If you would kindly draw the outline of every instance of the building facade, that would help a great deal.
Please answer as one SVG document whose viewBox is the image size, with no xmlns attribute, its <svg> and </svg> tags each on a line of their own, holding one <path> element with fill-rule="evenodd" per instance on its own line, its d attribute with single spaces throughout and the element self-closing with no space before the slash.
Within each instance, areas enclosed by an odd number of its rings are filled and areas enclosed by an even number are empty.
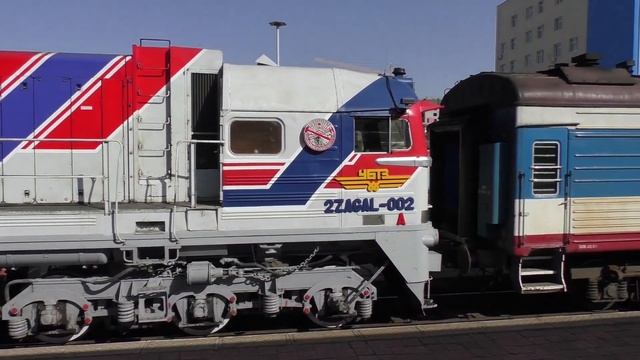
<svg viewBox="0 0 640 360">
<path fill-rule="evenodd" d="M 533 72 L 548 69 L 558 63 L 570 63 L 572 57 L 586 52 L 600 54 L 601 64 L 606 67 L 612 67 L 625 60 L 634 60 L 638 63 L 640 0 L 507 0 L 498 6 L 497 13 L 496 72 Z M 638 74 L 637 65 L 633 72 Z"/>
</svg>

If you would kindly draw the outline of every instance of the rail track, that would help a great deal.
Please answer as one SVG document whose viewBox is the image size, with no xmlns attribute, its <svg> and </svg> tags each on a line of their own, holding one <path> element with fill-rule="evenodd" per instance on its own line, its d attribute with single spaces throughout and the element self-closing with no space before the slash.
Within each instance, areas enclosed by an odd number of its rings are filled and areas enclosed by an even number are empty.
<svg viewBox="0 0 640 360">
<path fill-rule="evenodd" d="M 307 341 L 331 341 L 350 340 L 363 337 L 398 335 L 414 333 L 453 331 L 466 331 L 483 328 L 536 325 L 622 318 L 640 318 L 640 311 L 627 305 L 611 310 L 576 310 L 565 296 L 550 295 L 528 296 L 501 293 L 501 297 L 494 294 L 441 294 L 443 306 L 431 312 L 425 317 L 395 317 L 396 309 L 402 305 L 392 298 L 383 299 L 372 322 L 352 324 L 339 329 L 314 328 L 305 316 L 297 312 L 285 313 L 277 319 L 267 320 L 260 315 L 240 315 L 223 331 L 207 338 L 187 335 L 174 328 L 169 324 L 161 328 L 133 330 L 125 334 L 118 334 L 103 327 L 93 328 L 85 338 L 62 346 L 54 346 L 34 340 L 23 342 L 11 342 L 4 336 L 0 346 L 0 358 L 31 356 L 64 350 L 63 352 L 110 352 L 116 349 L 137 349 L 150 345 L 177 348 L 191 344 L 212 346 L 240 344 L 253 342 L 268 343 Z"/>
</svg>

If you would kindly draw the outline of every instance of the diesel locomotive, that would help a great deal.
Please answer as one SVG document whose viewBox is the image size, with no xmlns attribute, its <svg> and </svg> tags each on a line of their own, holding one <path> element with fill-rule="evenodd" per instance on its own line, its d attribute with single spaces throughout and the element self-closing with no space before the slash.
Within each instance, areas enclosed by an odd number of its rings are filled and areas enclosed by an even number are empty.
<svg viewBox="0 0 640 360">
<path fill-rule="evenodd" d="M 233 65 L 224 63 L 222 52 L 140 41 L 129 55 L 0 51 L 0 266 L 3 292 L 2 319 L 12 339 L 35 337 L 48 342 L 67 342 L 81 337 L 96 320 L 105 320 L 123 330 L 171 322 L 189 334 L 205 335 L 222 329 L 237 312 L 258 311 L 271 318 L 283 310 L 301 311 L 320 326 L 333 327 L 371 317 L 380 280 L 393 278 L 420 309 L 434 306 L 428 295 L 430 271 L 440 269 L 440 254 L 429 250 L 438 240 L 428 217 L 429 161 L 422 114 L 439 106 L 416 99 L 412 80 L 400 68 L 388 76 L 337 69 Z"/>
</svg>

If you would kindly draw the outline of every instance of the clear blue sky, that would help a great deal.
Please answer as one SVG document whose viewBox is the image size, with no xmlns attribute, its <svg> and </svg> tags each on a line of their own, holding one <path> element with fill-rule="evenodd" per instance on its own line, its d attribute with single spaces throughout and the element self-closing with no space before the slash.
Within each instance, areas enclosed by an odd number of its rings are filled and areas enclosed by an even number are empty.
<svg viewBox="0 0 640 360">
<path fill-rule="evenodd" d="M 227 62 L 250 64 L 263 52 L 274 59 L 274 34 L 267 22 L 274 20 L 284 20 L 289 25 L 281 31 L 281 57 L 283 65 L 310 66 L 324 66 L 331 63 L 343 63 L 383 70 L 392 65 L 403 66 L 415 80 L 419 96 L 441 97 L 444 90 L 467 76 L 494 68 L 496 6 L 503 0 L 191 0 L 0 0 L 0 49 L 112 53 L 130 53 L 130 45 L 142 37 L 170 38 L 174 44 L 223 50 Z"/>
</svg>

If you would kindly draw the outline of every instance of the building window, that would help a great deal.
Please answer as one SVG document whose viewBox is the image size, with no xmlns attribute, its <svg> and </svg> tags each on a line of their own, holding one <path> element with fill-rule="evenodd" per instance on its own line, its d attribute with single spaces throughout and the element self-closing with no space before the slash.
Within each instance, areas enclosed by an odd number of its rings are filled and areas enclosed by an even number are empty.
<svg viewBox="0 0 640 360">
<path fill-rule="evenodd" d="M 512 15 L 511 20 L 511 25 L 512 27 L 516 27 L 517 25 L 517 20 L 518 16 L 516 15 Z"/>
<path fill-rule="evenodd" d="M 560 58 L 561 54 L 561 43 L 555 43 L 554 46 L 554 56 L 556 60 L 556 61 Z"/>
<path fill-rule="evenodd" d="M 543 13 L 544 9 L 544 1 L 540 0 L 542 1 L 538 1 L 537 8 L 539 14 L 542 13 Z"/>
<path fill-rule="evenodd" d="M 269 120 L 258 119 L 254 120 L 233 120 L 230 126 L 230 150 L 235 154 L 271 154 L 269 155 L 278 154 L 283 150 L 283 130 L 281 122 L 276 120 Z"/>
<path fill-rule="evenodd" d="M 502 60 L 504 56 L 505 48 L 506 46 L 504 42 L 503 41 L 500 45 L 498 56 L 498 60 Z"/>
<path fill-rule="evenodd" d="M 571 37 L 569 40 L 569 51 L 572 52 L 577 51 L 578 49 L 578 37 Z"/>
<path fill-rule="evenodd" d="M 511 60 L 510 63 L 510 72 L 514 72 L 515 70 L 516 63 L 515 60 Z"/>
<path fill-rule="evenodd" d="M 506 68 L 505 64 L 501 64 L 500 67 L 500 72 L 504 73 L 505 71 L 506 73 Z"/>
<path fill-rule="evenodd" d="M 543 37 L 544 33 L 544 25 L 541 25 L 537 27 L 537 38 L 540 39 Z"/>
<path fill-rule="evenodd" d="M 559 191 L 561 166 L 560 165 L 559 150 L 560 144 L 556 142 L 534 142 L 533 147 L 533 153 L 532 176 L 531 180 L 533 184 L 532 190 L 534 195 L 556 195 Z"/>
<path fill-rule="evenodd" d="M 554 21 L 554 30 L 557 31 L 562 29 L 562 25 L 563 25 L 562 21 L 562 17 L 556 17 Z"/>
<path fill-rule="evenodd" d="M 564 1 L 562 0 L 555 0 L 555 4 L 558 5 L 562 3 Z"/>
<path fill-rule="evenodd" d="M 516 45 L 516 39 L 514 38 L 513 37 L 510 41 L 510 49 L 513 50 L 515 49 Z"/>
<path fill-rule="evenodd" d="M 536 62 L 539 64 L 543 64 L 544 62 L 544 50 L 538 50 L 536 53 Z"/>
<path fill-rule="evenodd" d="M 526 32 L 526 42 L 529 43 L 532 41 L 533 37 L 533 32 L 530 30 Z"/>
<path fill-rule="evenodd" d="M 388 153 L 389 149 L 390 131 L 389 132 L 390 119 L 386 117 L 359 117 L 355 119 L 355 152 L 363 152 L 368 153 L 373 152 Z"/>
<path fill-rule="evenodd" d="M 530 19 L 533 15 L 533 8 L 534 7 L 530 6 L 526 8 L 526 19 Z"/>
<path fill-rule="evenodd" d="M 525 55 L 524 59 L 525 67 L 529 67 L 531 64 L 531 56 L 532 55 L 529 54 Z"/>
</svg>

